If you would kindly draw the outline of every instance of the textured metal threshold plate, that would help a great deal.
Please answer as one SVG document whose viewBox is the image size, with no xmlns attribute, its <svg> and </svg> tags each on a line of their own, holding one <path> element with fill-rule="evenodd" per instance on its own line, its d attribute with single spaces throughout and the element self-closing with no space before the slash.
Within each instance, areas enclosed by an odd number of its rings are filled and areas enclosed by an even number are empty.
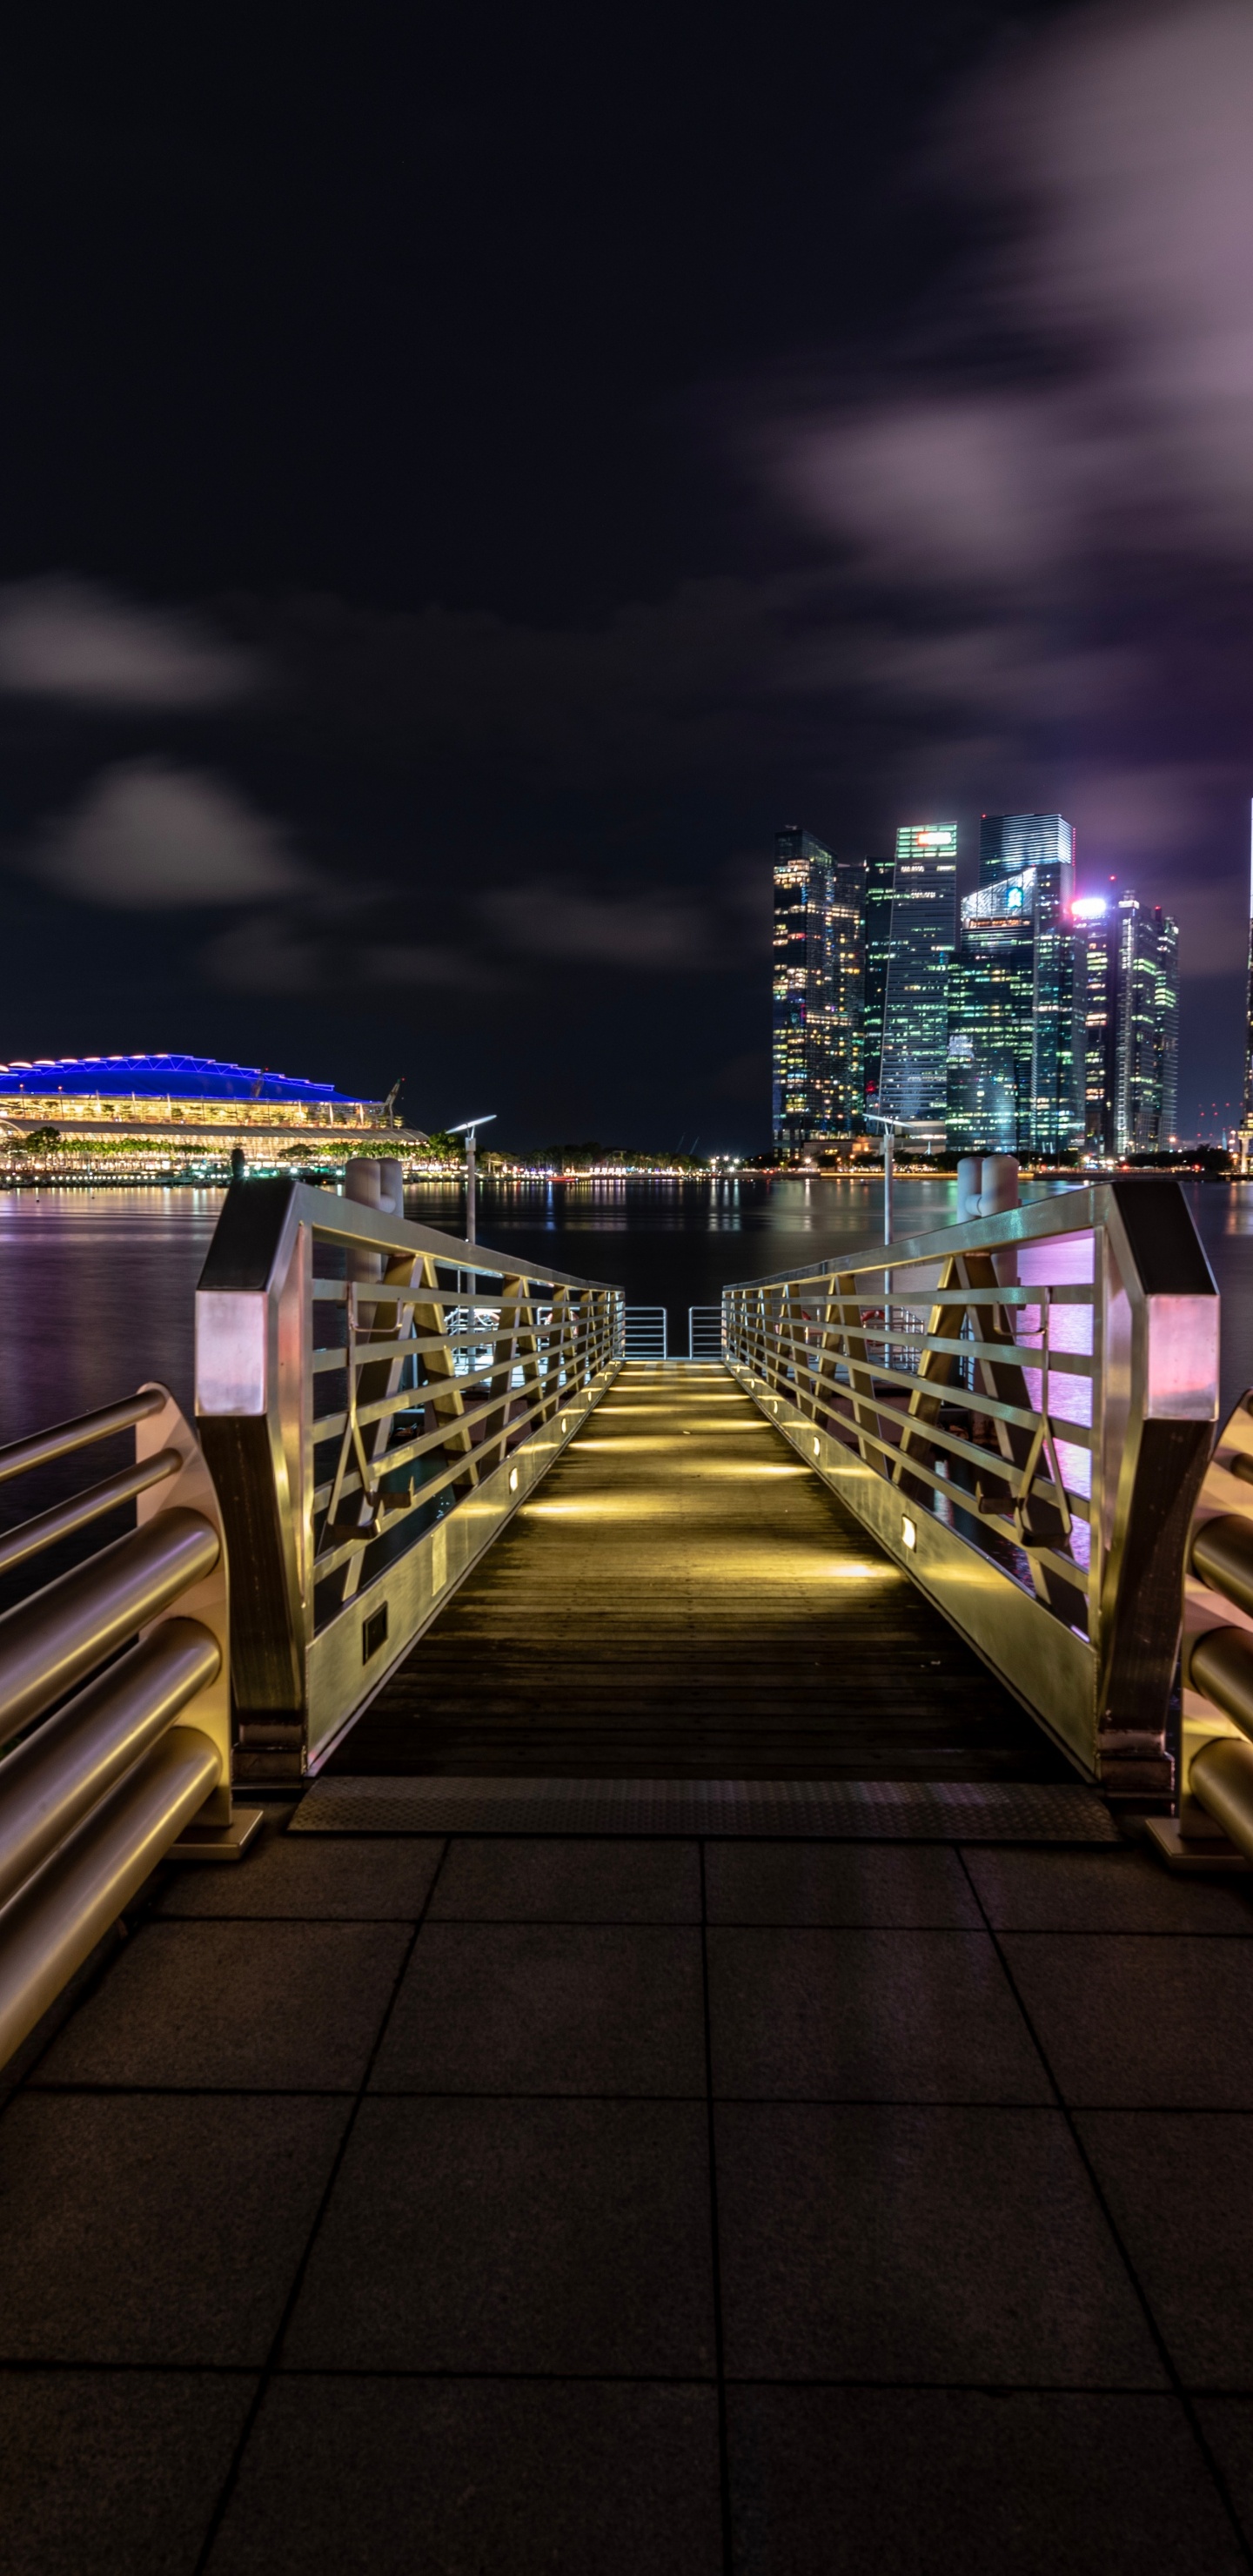
<svg viewBox="0 0 1253 2576">
<path fill-rule="evenodd" d="M 347 1834 L 519 1834 L 759 1836 L 869 1840 L 1117 1844 L 1120 1835 L 1102 1798 L 1081 1784 L 662 1780 L 336 1775 L 316 1780 L 297 1809 L 290 1831 Z"/>
</svg>

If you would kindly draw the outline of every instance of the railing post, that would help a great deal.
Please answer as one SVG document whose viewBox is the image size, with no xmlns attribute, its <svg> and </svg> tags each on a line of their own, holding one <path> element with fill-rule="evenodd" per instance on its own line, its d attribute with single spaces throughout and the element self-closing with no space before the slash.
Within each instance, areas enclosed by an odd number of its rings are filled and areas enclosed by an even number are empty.
<svg viewBox="0 0 1253 2576">
<path fill-rule="evenodd" d="M 307 1645 L 312 1623 L 309 1319 L 310 1244 L 295 1214 L 295 1181 L 252 1179 L 230 1184 L 196 1297 L 196 1406 L 200 1437 L 233 1543 L 231 1673 L 238 1739 L 237 1769 L 240 1779 L 299 1777 L 304 1767 Z"/>
<path fill-rule="evenodd" d="M 1167 1734 L 1182 1622 L 1182 1578 L 1193 1510 L 1205 1474 L 1218 1407 L 1218 1294 L 1180 1192 L 1156 1192 L 1151 1184 L 1113 1183 L 1109 1254 L 1113 1273 L 1106 1327 L 1116 1348 L 1106 1350 L 1107 1377 L 1120 1340 L 1129 1362 L 1129 1385 L 1115 1388 L 1110 1443 L 1116 1458 L 1109 1541 L 1103 1572 L 1097 1739 L 1100 1777 L 1109 1794 L 1140 1801 L 1173 1795 L 1175 1765 Z"/>
</svg>

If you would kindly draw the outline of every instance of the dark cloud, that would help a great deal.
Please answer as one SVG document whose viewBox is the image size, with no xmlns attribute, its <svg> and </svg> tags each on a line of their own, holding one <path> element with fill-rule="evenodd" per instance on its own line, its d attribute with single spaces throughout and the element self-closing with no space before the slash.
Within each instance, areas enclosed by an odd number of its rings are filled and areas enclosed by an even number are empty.
<svg viewBox="0 0 1253 2576">
<path fill-rule="evenodd" d="M 285 828 L 255 809 L 227 780 L 152 756 L 113 765 L 93 780 L 79 802 L 66 815 L 46 825 L 29 864 L 45 884 L 78 900 L 139 911 L 255 902 L 301 890 L 311 882 L 309 872 L 291 848 Z"/>
<path fill-rule="evenodd" d="M 305 995 L 352 1000 L 371 994 L 421 993 L 433 997 L 496 992 L 506 988 L 508 979 L 484 957 L 449 946 L 417 944 L 384 936 L 376 923 L 346 926 L 334 903 L 322 899 L 288 912 L 270 911 L 244 918 L 211 940 L 201 953 L 201 968 L 209 983 L 239 994 L 260 996 Z"/>
<path fill-rule="evenodd" d="M 0 586 L 0 691 L 86 707 L 124 709 L 182 709 L 218 707 L 254 693 L 265 677 L 256 657 L 221 640 L 192 616 L 147 608 L 95 585 L 60 575 Z"/>
<path fill-rule="evenodd" d="M 611 896 L 548 884 L 528 885 L 484 897 L 480 910 L 503 944 L 543 958 L 583 962 L 650 971 L 698 971 L 722 962 L 720 927 L 710 907 L 689 894 L 668 887 L 651 892 L 615 891 Z"/>
<path fill-rule="evenodd" d="M 275 613 L 262 603 L 237 604 L 298 688 L 307 707 L 349 741 L 386 762 L 490 760 L 499 774 L 538 782 L 559 781 L 568 791 L 674 780 L 741 765 L 746 718 L 756 727 L 754 757 L 772 737 L 782 743 L 788 726 L 772 714 L 770 676 L 782 661 L 789 636 L 813 614 L 814 576 L 806 573 L 681 583 L 658 599 L 628 601 L 594 625 L 551 627 L 434 604 L 416 613 L 370 611 L 333 599 L 295 599 Z"/>
</svg>

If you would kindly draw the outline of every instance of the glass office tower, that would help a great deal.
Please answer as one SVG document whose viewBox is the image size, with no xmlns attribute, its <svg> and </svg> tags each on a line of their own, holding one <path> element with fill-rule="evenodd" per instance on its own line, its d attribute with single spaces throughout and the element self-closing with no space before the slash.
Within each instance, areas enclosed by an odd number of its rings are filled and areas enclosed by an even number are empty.
<svg viewBox="0 0 1253 2576">
<path fill-rule="evenodd" d="M 839 860 L 797 825 L 776 835 L 774 878 L 773 1131 L 775 1146 L 787 1150 L 848 1139 L 861 1128 L 863 1087 L 862 1009 L 865 860 Z"/>
<path fill-rule="evenodd" d="M 888 961 L 886 970 L 879 1104 L 884 1112 L 901 1120 L 944 1123 L 946 1115 L 948 1019 L 947 976 L 955 944 L 957 825 L 947 823 L 901 826 L 897 835 Z"/>
<path fill-rule="evenodd" d="M 878 1108 L 881 1077 L 885 996 L 890 943 L 895 859 L 890 856 L 871 855 L 865 862 L 863 1028 L 865 1102 L 868 1108 Z"/>
<path fill-rule="evenodd" d="M 1113 1149 L 1119 1155 L 1167 1150 L 1177 1131 L 1178 984 L 1178 929 L 1161 907 L 1144 907 L 1131 889 L 1117 900 L 1113 940 L 1115 988 L 1113 1067 Z"/>
<path fill-rule="evenodd" d="M 1118 935 L 1116 910 L 1104 896 L 1077 898 L 1071 910 L 1077 933 L 1077 959 L 1083 999 L 1084 1039 L 1084 1143 L 1090 1152 L 1111 1156 L 1115 1149 L 1114 1117 Z"/>
<path fill-rule="evenodd" d="M 829 920 L 829 1035 L 826 1071 L 830 1137 L 846 1140 L 864 1130 L 864 999 L 867 860 L 858 858 L 832 860 Z"/>
<path fill-rule="evenodd" d="M 1178 1139 L 1178 929 L 1161 907 L 1145 907 L 1130 889 L 1121 898 L 1087 897 L 1075 901 L 1073 910 L 1085 1003 L 1084 1126 L 1088 1149 L 1109 1155 L 1165 1151 Z"/>
<path fill-rule="evenodd" d="M 961 902 L 961 938 L 949 971 L 946 1138 L 951 1151 L 1026 1153 L 1031 1146 L 1036 873 L 1028 867 L 1018 875 L 984 885 Z"/>
<path fill-rule="evenodd" d="M 823 949 L 823 918 L 819 892 L 830 855 L 804 830 L 792 826 L 776 835 L 774 877 L 773 946 L 773 1136 L 776 1147 L 803 1143 L 810 1133 L 813 1115 L 813 1067 L 809 1033 L 811 1018 L 820 1004 Z"/>
<path fill-rule="evenodd" d="M 1074 893 L 1074 831 L 1061 814 L 984 815 L 980 829 L 980 887 L 1003 886 L 1031 875 L 1033 887 L 1030 905 L 1033 943 L 1031 1011 L 1032 1050 L 1029 1116 L 1021 1149 L 1048 1155 L 1065 1153 L 1080 1145 L 1084 1131 L 1085 1005 L 1082 950 L 1072 917 Z"/>
</svg>

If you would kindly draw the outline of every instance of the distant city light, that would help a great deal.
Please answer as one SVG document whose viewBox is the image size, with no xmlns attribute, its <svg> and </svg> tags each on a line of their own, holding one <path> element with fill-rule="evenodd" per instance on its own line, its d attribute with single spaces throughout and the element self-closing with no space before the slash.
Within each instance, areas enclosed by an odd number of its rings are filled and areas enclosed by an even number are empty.
<svg viewBox="0 0 1253 2576">
<path fill-rule="evenodd" d="M 1072 917 L 1079 921 L 1089 921 L 1103 918 L 1109 909 L 1107 898 L 1100 896 L 1076 898 L 1071 907 Z"/>
</svg>

